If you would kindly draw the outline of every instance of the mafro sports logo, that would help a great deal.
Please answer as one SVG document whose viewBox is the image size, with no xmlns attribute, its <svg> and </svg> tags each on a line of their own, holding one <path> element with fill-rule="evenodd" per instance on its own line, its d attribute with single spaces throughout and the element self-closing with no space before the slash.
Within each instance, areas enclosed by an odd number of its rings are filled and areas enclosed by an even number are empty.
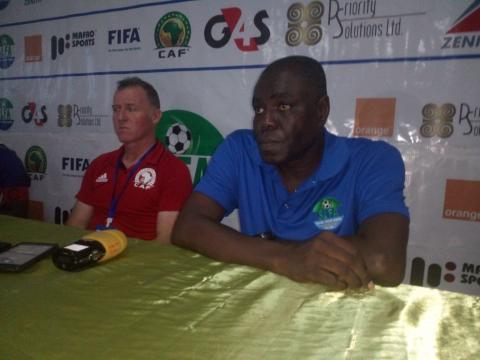
<svg viewBox="0 0 480 360">
<path fill-rule="evenodd" d="M 319 218 L 314 222 L 318 229 L 323 230 L 332 230 L 338 227 L 342 221 L 344 217 L 340 212 L 341 202 L 336 199 L 332 197 L 325 197 L 317 202 L 313 207 L 312 212 L 317 213 Z"/>
<path fill-rule="evenodd" d="M 180 110 L 171 110 L 163 113 L 161 120 L 157 126 L 156 131 L 156 136 L 171 152 L 177 156 L 188 166 L 193 179 L 193 183 L 196 185 L 205 172 L 208 162 L 218 145 L 223 141 L 223 137 L 219 131 L 207 120 L 199 115 L 188 111 Z"/>
</svg>

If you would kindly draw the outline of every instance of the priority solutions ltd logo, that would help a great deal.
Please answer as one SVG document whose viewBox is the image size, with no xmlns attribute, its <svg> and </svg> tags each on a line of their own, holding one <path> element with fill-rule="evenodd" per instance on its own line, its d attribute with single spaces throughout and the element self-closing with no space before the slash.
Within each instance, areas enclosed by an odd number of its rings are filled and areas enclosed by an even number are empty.
<svg viewBox="0 0 480 360">
<path fill-rule="evenodd" d="M 13 106 L 12 104 L 8 99 L 4 98 L 0 98 L 0 130 L 8 130 L 12 125 L 14 121 L 12 115 Z"/>
<path fill-rule="evenodd" d="M 102 125 L 103 119 L 110 117 L 105 114 L 97 114 L 91 106 L 83 106 L 76 104 L 61 104 L 57 107 L 58 119 L 58 127 L 71 127 L 72 125 L 84 127 L 99 127 Z"/>
<path fill-rule="evenodd" d="M 43 149 L 39 146 L 36 145 L 29 148 L 26 153 L 25 158 L 25 167 L 29 176 L 31 180 L 38 181 L 43 180 L 46 173 L 47 163 L 47 157 Z"/>
<path fill-rule="evenodd" d="M 12 65 L 15 59 L 14 53 L 15 45 L 15 44 L 13 40 L 9 35 L 3 34 L 1 35 L 0 36 L 0 69 L 6 69 Z"/>
<path fill-rule="evenodd" d="M 480 104 L 461 102 L 460 104 L 444 103 L 427 103 L 422 109 L 422 122 L 420 128 L 420 132 L 421 136 L 428 138 L 436 136 L 443 138 L 450 138 L 454 133 L 455 126 L 461 130 L 457 133 L 462 136 L 480 136 Z"/>
<path fill-rule="evenodd" d="M 261 10 L 256 13 L 253 19 L 253 24 L 246 22 L 242 15 L 242 10 L 236 6 L 230 8 L 222 8 L 221 13 L 212 17 L 207 23 L 204 30 L 204 36 L 208 45 L 216 49 L 223 47 L 229 42 L 232 37 L 235 44 L 238 49 L 244 52 L 250 52 L 259 50 L 259 46 L 263 45 L 270 39 L 270 31 L 264 20 L 270 18 L 266 10 Z M 260 34 L 254 37 L 246 35 L 247 30 L 255 30 Z"/>
<path fill-rule="evenodd" d="M 432 103 L 428 103 L 422 109 L 422 118 L 423 116 L 422 124 L 420 128 L 420 132 L 423 137 L 429 137 L 437 136 L 443 138 L 448 138 L 454 133 L 453 121 L 456 111 L 456 109 L 454 105 L 450 103 L 446 103 L 439 105 Z"/>
<path fill-rule="evenodd" d="M 453 49 L 476 48 L 480 48 L 480 0 L 476 0 L 468 6 L 453 23 L 451 27 L 447 32 L 443 39 L 441 49 Z"/>
<path fill-rule="evenodd" d="M 162 119 L 157 126 L 156 131 L 156 136 L 168 149 L 182 160 L 188 167 L 192 176 L 194 184 L 196 185 L 206 170 L 207 164 L 218 145 L 223 141 L 223 137 L 217 129 L 207 120 L 201 116 L 192 112 L 181 110 L 171 110 L 163 113 Z"/>
<path fill-rule="evenodd" d="M 328 28 L 333 40 L 353 40 L 381 38 L 387 39 L 404 36 L 405 23 L 414 16 L 425 16 L 425 11 L 416 11 L 412 13 L 400 13 L 393 7 L 389 6 L 387 2 L 382 2 L 374 0 L 324 0 L 320 1 L 300 1 L 290 5 L 287 11 L 288 30 L 285 35 L 285 40 L 288 46 L 296 46 L 302 43 L 308 46 L 315 45 L 323 39 L 324 28 Z"/>
<path fill-rule="evenodd" d="M 161 17 L 157 23 L 154 32 L 155 42 L 158 52 L 158 57 L 162 59 L 169 58 L 179 58 L 185 55 L 190 50 L 189 45 L 191 34 L 191 28 L 189 20 L 182 12 L 172 11 Z"/>
<path fill-rule="evenodd" d="M 318 1 L 313 1 L 307 5 L 300 3 L 295 3 L 290 6 L 287 11 L 288 26 L 288 30 L 284 37 L 288 46 L 297 46 L 303 42 L 306 45 L 315 45 L 322 39 L 323 33 L 321 22 L 324 11 L 324 6 L 322 2 Z"/>
</svg>

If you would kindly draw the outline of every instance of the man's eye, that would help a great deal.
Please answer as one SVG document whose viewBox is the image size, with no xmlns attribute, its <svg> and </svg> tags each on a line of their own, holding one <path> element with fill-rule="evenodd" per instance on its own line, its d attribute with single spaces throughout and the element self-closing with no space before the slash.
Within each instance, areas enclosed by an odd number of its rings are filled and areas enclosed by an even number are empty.
<svg viewBox="0 0 480 360">
<path fill-rule="evenodd" d="M 279 110 L 282 111 L 286 111 L 290 110 L 291 106 L 288 104 L 280 104 L 279 106 Z"/>
<path fill-rule="evenodd" d="M 260 108 L 255 108 L 254 110 L 257 115 L 265 113 L 264 112 L 264 108 L 258 107 Z"/>
<path fill-rule="evenodd" d="M 127 111 L 131 112 L 136 111 L 136 107 L 130 106 L 128 108 L 127 106 Z"/>
</svg>

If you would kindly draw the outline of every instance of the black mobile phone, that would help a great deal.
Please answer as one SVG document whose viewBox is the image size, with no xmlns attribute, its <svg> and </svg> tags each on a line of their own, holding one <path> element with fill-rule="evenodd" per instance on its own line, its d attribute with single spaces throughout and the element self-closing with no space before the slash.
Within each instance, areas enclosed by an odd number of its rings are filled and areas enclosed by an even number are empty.
<svg viewBox="0 0 480 360">
<path fill-rule="evenodd" d="M 46 243 L 23 242 L 15 245 L 0 254 L 0 271 L 14 272 L 18 272 L 22 271 L 35 263 L 51 254 L 54 250 L 58 248 L 58 244 Z"/>
</svg>

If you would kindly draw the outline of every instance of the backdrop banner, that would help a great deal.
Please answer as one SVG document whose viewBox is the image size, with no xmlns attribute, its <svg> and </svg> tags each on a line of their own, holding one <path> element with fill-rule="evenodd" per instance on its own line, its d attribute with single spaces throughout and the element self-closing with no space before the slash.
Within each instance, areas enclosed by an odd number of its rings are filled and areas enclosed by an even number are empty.
<svg viewBox="0 0 480 360">
<path fill-rule="evenodd" d="M 480 295 L 480 0 L 321 0 L 195 1 L 107 0 L 101 1 L 47 0 L 1 1 L 0 8 L 0 141 L 15 150 L 24 162 L 32 180 L 31 199 L 43 205 L 43 220 L 63 224 L 67 219 L 86 168 L 97 155 L 120 146 L 113 131 L 111 104 L 117 81 L 128 76 L 138 76 L 152 83 L 159 92 L 164 117 L 157 131 L 158 137 L 165 141 L 171 127 L 181 125 L 181 130 L 190 132 L 192 140 L 170 149 L 188 165 L 194 183 L 201 177 L 216 146 L 231 132 L 240 128 L 250 128 L 252 119 L 251 96 L 256 79 L 267 64 L 280 57 L 296 54 L 314 57 L 324 64 L 332 106 L 327 128 L 335 134 L 353 137 L 365 137 L 388 142 L 400 150 L 406 165 L 406 200 L 411 213 L 411 225 L 406 283 Z M 225 222 L 238 228 L 238 221 L 234 213 Z"/>
</svg>

